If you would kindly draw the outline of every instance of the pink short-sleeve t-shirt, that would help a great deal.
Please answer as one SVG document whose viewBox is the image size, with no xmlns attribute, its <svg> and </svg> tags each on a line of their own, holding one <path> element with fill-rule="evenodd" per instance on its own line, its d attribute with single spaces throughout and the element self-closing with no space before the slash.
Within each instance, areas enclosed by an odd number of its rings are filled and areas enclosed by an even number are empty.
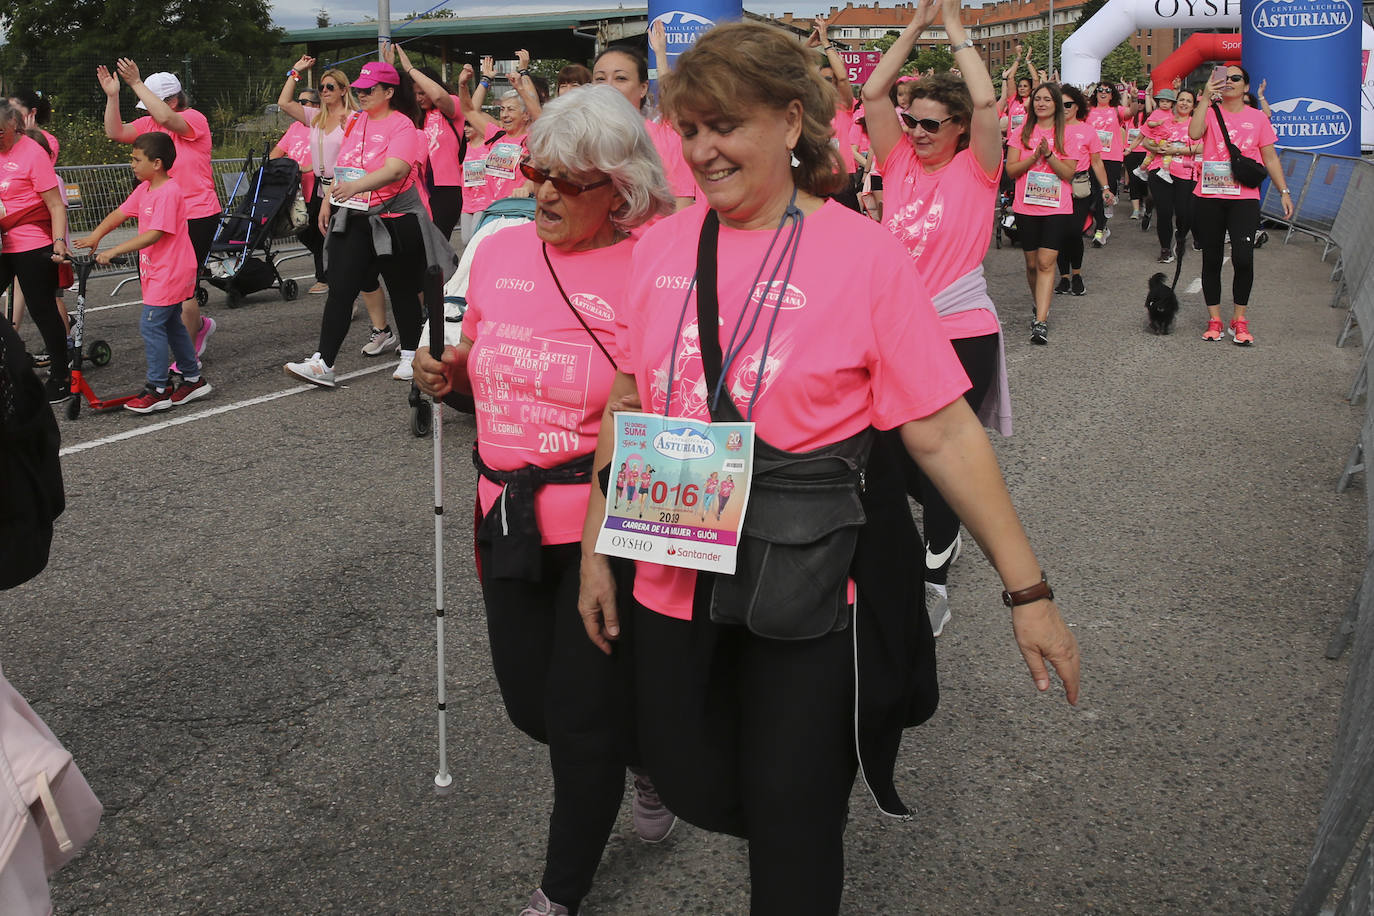
<svg viewBox="0 0 1374 916">
<path fill-rule="evenodd" d="M 461 162 L 459 157 L 460 145 L 459 139 L 464 128 L 464 119 L 460 103 L 456 96 L 450 96 L 455 109 L 455 117 L 450 120 L 436 107 L 425 112 L 423 129 L 435 186 L 448 187 L 460 186 L 462 182 Z"/>
<path fill-rule="evenodd" d="M 805 219 L 791 278 L 753 284 L 774 231 L 744 231 L 721 226 L 718 249 L 721 334 L 727 341 L 743 317 L 761 309 L 760 319 L 725 372 L 725 389 L 746 416 L 752 399 L 757 435 L 779 448 L 801 451 L 837 442 L 869 426 L 888 429 L 934 413 L 961 396 L 969 385 L 909 254 L 882 226 L 830 200 Z M 619 310 L 615 351 L 621 370 L 635 376 L 643 410 L 663 414 L 669 398 L 668 379 L 673 376 L 670 416 L 709 418 L 692 284 L 700 227 L 709 207 L 701 202 L 650 227 L 636 246 L 625 309 Z M 634 596 L 648 608 L 678 618 L 690 617 L 695 572 L 639 562 Z M 772 337 L 765 355 L 764 340 L 772 324 Z M 834 270 L 837 254 L 846 269 Z"/>
<path fill-rule="evenodd" d="M 1097 131 L 1083 121 L 1066 121 L 1065 128 L 1065 142 L 1068 155 L 1076 161 L 1075 172 L 1087 171 L 1091 166 L 1092 153 L 1101 153 L 1101 144 Z"/>
<path fill-rule="evenodd" d="M 832 143 L 836 145 L 847 174 L 852 174 L 856 168 L 852 147 L 852 135 L 855 128 L 853 120 L 854 102 L 850 101 L 848 107 L 844 107 L 845 103 L 842 99 L 832 122 L 832 128 L 834 132 Z"/>
<path fill-rule="evenodd" d="M 1141 129 L 1142 138 L 1156 142 L 1170 139 L 1173 119 L 1172 111 L 1166 111 L 1157 108 L 1147 118 Z M 1146 167 L 1147 171 L 1155 171 L 1162 167 L 1162 158 L 1151 153 L 1147 161 Z"/>
<path fill-rule="evenodd" d="M 613 366 L 572 312 L 574 307 L 604 348 L 614 353 L 616 324 L 623 310 L 634 239 L 595 250 L 568 254 L 549 246 L 547 254 L 572 306 L 563 300 L 543 258 L 535 226 L 528 224 L 499 231 L 483 242 L 482 255 L 473 262 L 462 333 L 474 342 L 467 366 L 475 397 L 479 452 L 486 465 L 500 470 L 561 465 L 595 451 L 600 423 L 614 375 Z M 538 489 L 535 500 L 536 519 L 545 545 L 580 541 L 590 485 L 550 485 Z M 501 495 L 502 486 L 481 477 L 477 491 L 484 514 Z"/>
<path fill-rule="evenodd" d="M 1101 158 L 1105 161 L 1120 162 L 1124 160 L 1125 150 L 1125 134 L 1122 123 L 1124 109 L 1120 109 L 1108 105 L 1091 107 L 1087 113 L 1086 123 L 1097 132 L 1101 148 Z"/>
<path fill-rule="evenodd" d="M 1229 176 L 1230 154 L 1214 113 L 1209 111 L 1206 115 L 1206 131 L 1203 138 L 1203 151 L 1198 160 L 1198 180 L 1195 189 L 1196 196 L 1224 200 L 1259 200 L 1260 188 L 1250 188 L 1233 180 L 1225 180 L 1222 175 Z M 1262 110 L 1247 106 L 1236 112 L 1227 111 L 1216 104 L 1213 107 L 1222 114 L 1231 140 L 1239 149 L 1242 155 L 1256 162 L 1263 163 L 1261 147 L 1275 145 L 1276 135 L 1269 118 Z"/>
<path fill-rule="evenodd" d="M 194 294 L 196 274 L 196 257 L 188 234 L 184 190 L 170 179 L 155 189 L 147 182 L 140 183 L 118 209 L 123 213 L 136 218 L 139 234 L 154 230 L 164 233 L 154 244 L 139 250 L 139 271 L 143 302 L 150 306 L 170 306 L 183 302 Z"/>
<path fill-rule="evenodd" d="M 286 156 L 297 163 L 301 172 L 301 193 L 306 201 L 311 198 L 315 180 L 313 168 L 311 148 L 311 129 L 301 122 L 293 122 L 277 144 L 284 150 Z"/>
<path fill-rule="evenodd" d="M 988 176 L 970 148 L 958 152 L 941 169 L 925 171 L 909 142 L 902 138 L 884 162 L 884 224 L 908 250 L 931 296 L 949 287 L 955 281 L 983 263 L 994 229 L 987 215 L 994 210 L 1001 169 L 1000 162 L 994 175 Z M 951 337 L 979 336 L 1000 331 L 998 321 L 988 309 L 976 309 L 942 318 L 942 325 Z"/>
<path fill-rule="evenodd" d="M 0 221 L 10 221 L 23 211 L 42 206 L 46 209 L 41 197 L 44 192 L 61 187 L 48 153 L 37 142 L 20 133 L 8 152 L 0 152 L 0 206 L 3 210 Z M 42 248 L 53 243 L 50 229 L 33 223 L 24 223 L 3 232 L 3 244 L 0 248 L 4 253 L 18 253 Z"/>
<path fill-rule="evenodd" d="M 139 118 L 130 125 L 137 133 L 158 132 L 167 134 L 172 138 L 176 153 L 176 162 L 168 174 L 181 185 L 185 200 L 188 220 L 220 215 L 221 205 L 216 192 L 211 162 L 212 140 L 207 118 L 197 110 L 188 108 L 178 112 L 190 130 L 189 135 L 182 135 L 160 125 L 150 115 Z"/>
<path fill-rule="evenodd" d="M 528 132 L 512 140 L 504 135 L 497 139 L 496 134 L 503 130 L 498 124 L 489 124 L 484 137 L 488 155 L 493 152 L 506 153 L 522 157 L 527 155 Z M 486 175 L 488 196 L 491 202 L 509 197 L 514 190 L 523 186 L 527 180 L 517 169 L 513 178 L 507 178 L 494 174 L 489 170 Z"/>
<path fill-rule="evenodd" d="M 1013 202 L 1013 211 L 1018 214 L 1036 216 L 1073 214 L 1071 185 L 1057 176 L 1045 161 L 1037 161 L 1033 167 L 1017 179 Z M 1028 146 L 1023 144 L 1021 131 L 1012 132 L 1008 138 L 1008 148 L 1020 150 L 1023 158 L 1033 156 L 1042 139 L 1055 151 L 1055 133 L 1053 127 L 1043 127 L 1036 125 L 1032 130 Z M 1065 146 L 1071 146 L 1069 126 L 1065 126 Z M 1070 150 L 1060 151 L 1069 156 L 1074 152 Z"/>
<path fill-rule="evenodd" d="M 645 125 L 651 140 L 663 163 L 666 179 L 674 197 L 692 198 L 697 196 L 696 184 L 690 168 L 686 162 L 682 150 L 682 139 L 676 129 L 666 120 L 651 121 L 646 119 Z"/>
<path fill-rule="evenodd" d="M 463 195 L 462 212 L 466 214 L 483 212 L 492 202 L 485 167 L 486 154 L 489 148 L 487 144 L 469 142 L 466 157 L 463 161 Z"/>
<path fill-rule="evenodd" d="M 335 168 L 361 168 L 368 173 L 381 168 L 389 158 L 397 158 L 412 166 L 401 179 L 371 192 L 373 204 L 389 201 L 412 186 L 415 180 L 415 163 L 419 160 L 420 133 L 411 119 L 398 111 L 391 111 L 385 117 L 374 119 L 361 112 L 349 119 Z"/>
<path fill-rule="evenodd" d="M 55 167 L 59 158 L 60 146 L 58 138 L 49 132 L 40 128 L 39 131 L 44 137 L 48 144 L 49 154 L 52 163 Z"/>
<path fill-rule="evenodd" d="M 1008 119 L 1008 126 L 1007 130 L 1009 138 L 1013 132 L 1019 130 L 1024 123 L 1027 111 L 1026 105 L 1018 97 L 1011 100 L 1008 104 L 1006 112 Z"/>
<path fill-rule="evenodd" d="M 1171 176 L 1184 180 L 1190 180 L 1194 178 L 1196 157 L 1190 154 L 1170 156 L 1169 172 Z M 1168 129 L 1167 139 L 1176 144 L 1191 146 L 1196 144 L 1189 136 L 1190 117 L 1172 121 Z"/>
</svg>

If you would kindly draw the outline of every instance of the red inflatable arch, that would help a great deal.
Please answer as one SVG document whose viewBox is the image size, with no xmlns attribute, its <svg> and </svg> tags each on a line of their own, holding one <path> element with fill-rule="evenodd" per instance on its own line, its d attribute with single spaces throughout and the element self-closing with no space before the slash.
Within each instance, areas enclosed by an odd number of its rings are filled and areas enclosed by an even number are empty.
<svg viewBox="0 0 1374 916">
<path fill-rule="evenodd" d="M 1195 33 L 1187 39 L 1150 74 L 1154 89 L 1170 88 L 1175 77 L 1185 78 L 1201 64 L 1212 61 L 1224 62 L 1229 65 L 1239 65 L 1241 58 L 1241 37 L 1239 33 Z"/>
</svg>

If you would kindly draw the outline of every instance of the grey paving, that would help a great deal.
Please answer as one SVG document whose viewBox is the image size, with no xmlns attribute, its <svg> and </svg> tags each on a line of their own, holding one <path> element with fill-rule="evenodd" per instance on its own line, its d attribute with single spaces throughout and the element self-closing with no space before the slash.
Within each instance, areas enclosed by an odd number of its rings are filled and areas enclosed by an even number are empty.
<svg viewBox="0 0 1374 916">
<path fill-rule="evenodd" d="M 1357 347 L 1333 347 L 1340 324 L 1316 245 L 1301 240 L 1260 250 L 1251 349 L 1202 342 L 1202 304 L 1190 295 L 1174 336 L 1149 336 L 1141 303 L 1155 244 L 1120 218 L 1108 249 L 1088 252 L 1088 296 L 1055 298 L 1049 347 L 1031 348 L 1021 254 L 992 250 L 986 264 L 1006 328 L 1018 432 L 996 443 L 1016 503 L 1083 648 L 1085 685 L 1079 709 L 1035 693 L 1013 644 L 995 576 L 976 549 L 966 551 L 950 578 L 954 617 L 939 642 L 943 703 L 935 719 L 907 735 L 897 777 L 917 816 L 889 823 L 856 791 L 848 833 L 847 913 L 1283 913 L 1301 884 L 1317 819 L 1346 667 L 1321 653 L 1357 584 L 1365 558 L 1363 478 L 1339 497 L 1333 488 L 1364 413 L 1342 400 L 1356 369 Z M 404 386 L 384 371 L 357 378 L 340 391 L 305 391 L 73 453 L 64 462 L 70 501 L 45 575 L 0 597 L 0 658 L 9 677 L 70 746 L 108 811 L 90 850 L 53 880 L 59 914 L 516 913 L 539 878 L 550 788 L 544 751 L 508 725 L 494 684 L 471 563 L 469 419 L 447 419 L 449 657 L 451 793 L 436 795 L 430 442 L 409 436 Z M 600 914 L 745 912 L 747 871 L 741 843 L 683 826 L 659 848 L 634 840 L 626 805 L 585 911 Z M 222 322 L 206 361 L 214 396 L 168 416 L 89 415 L 61 425 L 69 447 L 294 388 L 279 367 L 314 350 L 321 297 L 286 303 L 267 293 L 230 312 L 214 292 L 210 312 Z M 93 313 L 91 329 L 112 343 L 116 362 L 90 375 L 101 395 L 139 388 L 142 361 L 133 308 Z M 367 329 L 356 321 L 340 372 L 377 365 L 357 354 Z M 1180 287 L 1198 274 L 1193 253 Z"/>
</svg>

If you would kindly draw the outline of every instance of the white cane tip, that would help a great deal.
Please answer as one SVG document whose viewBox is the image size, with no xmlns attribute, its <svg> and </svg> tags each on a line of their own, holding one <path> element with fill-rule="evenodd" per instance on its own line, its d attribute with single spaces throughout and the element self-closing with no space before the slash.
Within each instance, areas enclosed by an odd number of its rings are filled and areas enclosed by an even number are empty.
<svg viewBox="0 0 1374 916">
<path fill-rule="evenodd" d="M 449 773 L 440 773 L 435 776 L 434 781 L 436 788 L 447 788 L 453 783 L 453 776 Z"/>
</svg>

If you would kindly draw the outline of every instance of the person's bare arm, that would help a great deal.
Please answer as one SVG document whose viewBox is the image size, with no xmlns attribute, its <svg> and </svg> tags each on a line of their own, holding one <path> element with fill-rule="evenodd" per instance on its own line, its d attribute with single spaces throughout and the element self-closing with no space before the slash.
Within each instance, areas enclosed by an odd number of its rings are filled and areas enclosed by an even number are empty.
<svg viewBox="0 0 1374 916">
<path fill-rule="evenodd" d="M 403 48 L 400 44 L 392 44 L 395 50 L 398 62 L 402 71 L 407 73 L 417 88 L 425 94 L 446 119 L 452 120 L 456 117 L 458 110 L 451 95 L 445 90 L 443 86 L 426 75 L 419 68 L 414 66 Z"/>
<path fill-rule="evenodd" d="M 156 123 L 180 136 L 188 136 L 194 131 L 181 114 L 175 111 L 145 85 L 142 81 L 137 64 L 130 58 L 121 58 L 117 63 L 117 71 L 138 97 Z"/>
<path fill-rule="evenodd" d="M 278 108 L 296 121 L 308 125 L 309 119 L 304 106 L 296 100 L 297 90 L 300 81 L 298 77 L 309 71 L 315 62 L 315 58 L 303 54 L 292 68 L 299 76 L 293 77 L 288 73 L 277 101 Z"/>
<path fill-rule="evenodd" d="M 990 75 L 976 45 L 962 48 L 954 55 L 954 60 L 968 88 L 972 103 L 972 122 L 969 126 L 970 147 L 983 170 L 989 176 L 995 175 L 1002 164 L 1002 140 L 1000 123 L 996 106 L 995 89 Z M 961 21 L 961 6 L 959 0 L 942 0 L 943 20 L 951 47 L 955 47 L 965 42 L 968 37 Z"/>
<path fill-rule="evenodd" d="M 108 138 L 117 142 L 130 143 L 137 137 L 137 130 L 123 122 L 119 106 L 119 80 L 103 65 L 98 65 L 97 70 L 97 78 L 102 90 L 106 95 L 106 103 L 103 120 L 105 133 Z"/>
<path fill-rule="evenodd" d="M 919 0 L 907 25 L 885 52 L 862 89 L 866 120 L 871 147 L 879 162 L 884 164 L 895 148 L 904 138 L 889 91 L 920 35 L 935 19 L 939 12 L 939 0 Z"/>
</svg>

